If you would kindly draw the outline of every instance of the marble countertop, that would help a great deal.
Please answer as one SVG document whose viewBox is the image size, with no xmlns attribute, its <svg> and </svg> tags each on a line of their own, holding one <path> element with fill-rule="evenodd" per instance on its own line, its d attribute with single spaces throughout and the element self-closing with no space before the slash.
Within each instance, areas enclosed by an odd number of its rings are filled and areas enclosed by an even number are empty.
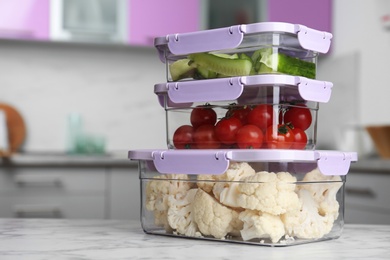
<svg viewBox="0 0 390 260">
<path fill-rule="evenodd" d="M 124 259 L 231 259 L 329 259 L 389 259 L 390 253 L 390 226 L 370 225 L 346 225 L 342 235 L 339 239 L 308 244 L 285 247 L 269 247 L 190 239 L 177 238 L 144 234 L 138 221 L 110 220 L 66 220 L 44 219 L 0 219 L 0 260 L 17 260 L 76 259 L 80 260 L 93 259 L 115 260 Z"/>
</svg>

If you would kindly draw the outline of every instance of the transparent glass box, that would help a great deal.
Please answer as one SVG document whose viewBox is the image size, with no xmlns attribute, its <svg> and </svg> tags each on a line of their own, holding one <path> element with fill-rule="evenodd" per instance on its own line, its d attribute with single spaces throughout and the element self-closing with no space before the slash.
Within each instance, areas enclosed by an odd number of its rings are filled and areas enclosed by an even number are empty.
<svg viewBox="0 0 390 260">
<path fill-rule="evenodd" d="M 251 151 L 239 150 L 138 150 L 129 152 L 129 159 L 138 160 L 141 186 L 141 224 L 145 233 L 159 235 L 240 243 L 275 247 L 295 245 L 340 238 L 344 223 L 344 197 L 346 177 L 351 163 L 357 161 L 357 154 L 332 151 L 255 150 Z"/>
<path fill-rule="evenodd" d="M 167 81 L 174 81 L 208 79 L 238 76 L 244 76 L 264 74 L 283 74 L 299 76 L 315 79 L 317 70 L 317 61 L 320 53 L 327 53 L 330 47 L 332 37 L 331 33 L 320 31 L 298 24 L 274 22 L 246 24 L 201 31 L 177 34 L 172 34 L 155 38 L 154 44 L 159 53 L 160 60 L 166 64 L 166 71 Z"/>
<path fill-rule="evenodd" d="M 315 149 L 317 130 L 317 115 L 320 103 L 325 103 L 330 100 L 333 84 L 329 82 L 288 75 L 256 75 L 258 76 L 235 77 L 223 79 L 214 79 L 198 81 L 170 82 L 155 85 L 154 90 L 166 112 L 166 131 L 167 145 L 169 149 L 258 149 Z M 281 141 L 275 140 L 278 138 L 286 138 Z M 249 135 L 258 135 L 250 138 Z"/>
</svg>

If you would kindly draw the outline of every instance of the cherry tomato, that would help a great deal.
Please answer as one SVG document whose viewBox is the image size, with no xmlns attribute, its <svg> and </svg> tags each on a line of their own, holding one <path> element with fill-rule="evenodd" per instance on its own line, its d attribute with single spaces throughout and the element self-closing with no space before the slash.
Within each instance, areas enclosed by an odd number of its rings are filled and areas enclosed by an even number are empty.
<svg viewBox="0 0 390 260">
<path fill-rule="evenodd" d="M 248 124 L 247 123 L 247 117 L 251 109 L 249 106 L 243 106 L 245 107 L 241 107 L 233 108 L 229 109 L 227 113 L 226 112 L 226 117 L 233 117 L 237 118 L 241 121 L 242 125 Z"/>
<path fill-rule="evenodd" d="M 203 106 L 198 106 L 191 111 L 190 120 L 191 123 L 194 128 L 197 128 L 202 125 L 215 125 L 215 124 L 217 120 L 217 115 L 210 105 L 205 105 Z"/>
<path fill-rule="evenodd" d="M 293 128 L 299 128 L 305 131 L 305 130 L 309 128 L 312 122 L 312 116 L 309 108 L 302 104 L 300 104 L 295 107 L 292 107 L 284 113 L 284 122 L 285 124 L 290 123 L 295 127 Z"/>
<path fill-rule="evenodd" d="M 215 128 L 215 132 L 218 139 L 222 144 L 234 144 L 236 141 L 235 135 L 237 131 L 242 125 L 241 121 L 237 118 L 233 117 L 229 118 L 224 118 L 219 121 L 216 125 Z"/>
<path fill-rule="evenodd" d="M 255 108 L 251 110 L 247 117 L 248 124 L 256 125 L 258 127 L 265 132 L 267 128 L 271 125 L 272 125 L 273 115 L 273 105 L 262 104 L 255 107 Z"/>
<path fill-rule="evenodd" d="M 173 137 L 173 143 L 176 149 L 187 149 L 194 148 L 194 143 L 193 138 L 194 130 L 192 126 L 188 125 L 183 125 L 181 126 L 175 130 Z"/>
<path fill-rule="evenodd" d="M 217 139 L 215 131 L 215 127 L 212 125 L 202 125 L 195 129 L 195 130 L 193 138 L 196 145 L 196 148 L 201 149 L 216 149 L 220 147 L 221 145 L 219 140 Z"/>
<path fill-rule="evenodd" d="M 249 125 L 245 125 L 239 129 L 238 130 L 236 134 L 236 138 L 238 147 L 242 149 L 257 149 L 261 147 L 263 143 L 264 136 L 262 130 L 258 127 L 257 126 L 248 124 Z"/>
<path fill-rule="evenodd" d="M 290 149 L 303 149 L 306 147 L 307 143 L 307 137 L 306 133 L 302 129 L 294 127 L 294 128 L 291 129 L 293 133 L 294 139 L 294 141 Z"/>
<path fill-rule="evenodd" d="M 267 145 L 268 148 L 275 149 L 287 149 L 291 147 L 295 139 L 292 130 L 288 126 L 283 124 L 278 124 L 280 125 L 270 126 L 268 127 L 265 136 L 265 141 Z"/>
</svg>

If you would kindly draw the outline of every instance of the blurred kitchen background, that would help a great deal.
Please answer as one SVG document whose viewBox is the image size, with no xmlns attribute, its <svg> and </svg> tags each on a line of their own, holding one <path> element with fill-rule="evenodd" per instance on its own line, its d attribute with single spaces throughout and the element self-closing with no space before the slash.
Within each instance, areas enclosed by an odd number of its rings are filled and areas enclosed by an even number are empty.
<svg viewBox="0 0 390 260">
<path fill-rule="evenodd" d="M 321 105 L 318 117 L 318 148 L 359 152 L 359 162 L 352 167 L 347 179 L 346 222 L 357 223 L 390 223 L 389 183 L 390 163 L 386 157 L 380 155 L 365 127 L 390 125 L 389 101 L 390 89 L 387 84 L 390 79 L 388 61 L 390 57 L 390 1 L 386 0 L 244 0 L 82 0 L 0 0 L 0 108 L 17 110 L 24 123 L 24 129 L 12 134 L 15 139 L 22 138 L 22 142 L 15 141 L 16 152 L 9 158 L 3 156 L 0 169 L 0 217 L 116 218 L 120 219 L 139 218 L 139 185 L 137 164 L 126 159 L 128 149 L 166 148 L 165 125 L 165 112 L 159 105 L 153 92 L 154 84 L 166 81 L 165 68 L 153 46 L 154 37 L 170 34 L 222 27 L 236 24 L 273 21 L 300 23 L 312 28 L 331 32 L 333 36 L 330 53 L 319 57 L 317 79 L 334 82 L 330 103 Z M 0 112 L 0 135 L 6 131 Z M 75 144 L 74 136 L 81 133 L 83 138 Z M 9 145 L 0 137 L 0 148 Z"/>
</svg>

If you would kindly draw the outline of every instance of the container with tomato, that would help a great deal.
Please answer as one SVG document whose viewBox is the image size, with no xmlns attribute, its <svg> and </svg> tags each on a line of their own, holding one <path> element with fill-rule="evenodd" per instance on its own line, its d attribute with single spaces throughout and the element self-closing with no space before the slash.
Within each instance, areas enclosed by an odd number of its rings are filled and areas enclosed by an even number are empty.
<svg viewBox="0 0 390 260">
<path fill-rule="evenodd" d="M 277 22 L 258 23 L 238 25 L 222 28 L 187 33 L 173 34 L 155 38 L 154 44 L 159 53 L 161 61 L 166 64 L 167 76 L 167 81 L 177 81 L 206 79 L 267 74 L 283 74 L 299 76 L 315 79 L 317 61 L 319 54 L 328 52 L 332 37 L 331 33 L 316 30 L 303 25 Z"/>
<path fill-rule="evenodd" d="M 325 103 L 329 101 L 333 84 L 329 82 L 288 75 L 258 75 L 256 76 L 224 78 L 198 81 L 169 82 L 155 85 L 155 91 L 161 104 L 166 109 L 167 125 L 167 138 L 168 148 L 187 149 L 315 149 L 316 137 L 317 112 L 320 103 Z"/>
</svg>

